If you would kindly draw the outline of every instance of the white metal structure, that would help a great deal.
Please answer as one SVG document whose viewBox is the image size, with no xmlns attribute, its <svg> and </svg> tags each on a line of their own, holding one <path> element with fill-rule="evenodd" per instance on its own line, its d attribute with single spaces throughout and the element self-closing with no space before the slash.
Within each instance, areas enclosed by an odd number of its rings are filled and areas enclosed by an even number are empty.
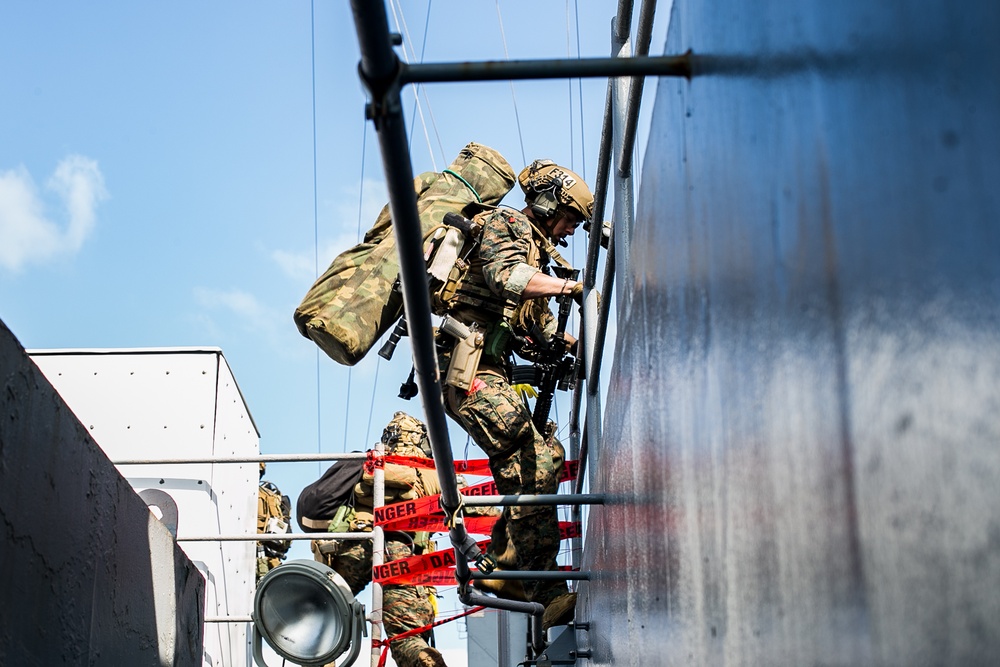
<svg viewBox="0 0 1000 667">
<path fill-rule="evenodd" d="M 230 369 L 219 348 L 160 348 L 156 349 L 126 349 L 28 350 L 29 354 L 110 459 L 192 459 L 233 456 L 253 457 L 259 455 L 259 434 Z M 258 473 L 257 463 L 121 465 L 119 471 L 169 525 L 170 499 L 176 504 L 176 535 L 249 534 L 256 532 Z M 254 585 L 255 543 L 251 541 L 180 542 L 181 546 L 206 578 L 206 617 L 247 617 L 251 614 Z M 249 664 L 247 623 L 205 623 L 203 664 L 207 667 L 229 667 Z"/>
</svg>

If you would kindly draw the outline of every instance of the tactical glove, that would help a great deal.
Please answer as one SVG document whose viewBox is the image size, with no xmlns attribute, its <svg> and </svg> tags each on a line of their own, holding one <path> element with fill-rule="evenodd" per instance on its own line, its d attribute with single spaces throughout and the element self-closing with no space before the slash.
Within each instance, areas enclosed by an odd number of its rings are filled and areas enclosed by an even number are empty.
<svg viewBox="0 0 1000 667">
<path fill-rule="evenodd" d="M 570 293 L 575 302 L 582 308 L 583 304 L 583 282 L 576 282 Z M 601 293 L 595 289 L 593 291 L 596 296 L 597 309 L 599 310 L 601 305 Z"/>
</svg>

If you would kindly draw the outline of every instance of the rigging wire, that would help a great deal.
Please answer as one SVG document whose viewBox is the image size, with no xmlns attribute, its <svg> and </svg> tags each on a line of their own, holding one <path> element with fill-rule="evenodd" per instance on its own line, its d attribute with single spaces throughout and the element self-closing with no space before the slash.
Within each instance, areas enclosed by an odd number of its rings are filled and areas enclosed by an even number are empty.
<svg viewBox="0 0 1000 667">
<path fill-rule="evenodd" d="M 411 61 L 415 60 L 415 54 L 409 46 L 411 40 L 407 23 L 401 6 L 397 8 L 396 0 L 390 0 L 389 4 L 392 12 L 397 31 L 405 37 L 402 46 L 405 57 Z M 436 162 L 432 148 L 426 120 L 423 114 L 423 108 L 419 104 L 419 95 L 424 90 L 423 86 L 416 84 L 413 89 L 414 97 L 414 107 L 420 119 L 432 165 L 433 170 L 437 171 Z M 443 158 L 447 163 L 447 160 L 430 105 L 425 92 L 424 98 L 434 131 Z M 426 40 L 430 14 L 430 2 L 425 25 L 424 39 L 420 61 L 423 62 L 423 53 L 426 47 Z"/>
<path fill-rule="evenodd" d="M 426 86 L 420 85 L 419 90 L 423 95 L 427 113 L 430 118 L 432 128 L 444 163 L 448 164 L 448 157 L 445 151 L 437 125 L 435 116 L 433 110 L 426 92 Z M 429 0 L 424 30 L 420 60 L 419 62 L 424 62 L 426 49 L 427 39 L 429 32 L 431 4 Z M 405 14 L 400 6 L 400 17 L 408 44 L 410 40 L 410 35 L 407 23 L 406 24 Z M 416 104 L 417 87 L 414 88 L 415 104 Z M 429 152 L 431 152 L 429 138 L 427 138 Z M 426 123 L 423 123 L 426 138 Z M 411 50 L 411 60 L 413 57 L 413 51 Z"/>
<path fill-rule="evenodd" d="M 570 162 L 572 170 L 576 170 L 574 148 L 574 131 L 573 122 L 574 120 L 572 107 L 573 103 L 573 92 L 572 79 L 567 77 L 569 117 Z M 567 60 L 571 55 L 570 37 L 571 33 L 569 15 L 569 0 L 566 0 L 566 48 Z M 572 250 L 574 254 L 573 262 L 575 265 L 575 242 Z"/>
<path fill-rule="evenodd" d="M 423 63 L 425 58 L 426 48 L 429 29 L 432 0 L 428 0 L 427 10 L 424 27 L 420 58 L 419 62 Z M 418 95 L 420 88 L 420 83 L 414 86 L 414 98 L 413 109 L 410 115 L 411 119 L 416 115 L 419 102 Z M 411 124 L 408 145 L 412 149 L 412 139 L 415 128 L 415 124 Z M 435 134 L 437 132 L 435 124 Z M 428 101 L 428 109 L 430 108 Z M 438 137 L 439 143 L 441 139 Z"/>
<path fill-rule="evenodd" d="M 356 239 L 356 243 L 360 243 L 361 239 L 363 204 L 365 177 L 366 152 L 368 129 L 368 124 L 367 119 L 363 120 L 361 169 L 359 185 L 358 213 Z M 348 369 L 347 392 L 347 397 L 345 403 L 344 434 L 343 450 L 346 454 L 348 445 L 348 430 L 350 414 L 350 407 L 352 383 L 353 367 Z"/>
<path fill-rule="evenodd" d="M 378 385 L 378 376 L 382 358 L 380 355 L 376 362 L 375 373 L 373 383 L 372 393 L 365 439 L 364 441 L 366 445 L 371 442 L 370 437 L 370 432 L 374 409 L 375 403 L 376 392 Z"/>
<path fill-rule="evenodd" d="M 311 30 L 311 67 L 312 89 L 312 131 L 313 153 L 313 198 L 314 220 L 314 275 L 319 275 L 318 244 L 318 179 L 317 156 L 316 72 L 315 43 L 315 0 L 311 0 L 310 8 Z M 317 447 L 317 453 L 322 453 L 321 399 L 320 350 L 317 346 L 316 353 Z M 321 463 L 317 461 L 317 471 L 321 472 Z"/>
<path fill-rule="evenodd" d="M 586 160 L 585 135 L 584 110 L 582 84 L 582 78 L 578 78 L 578 99 L 580 107 L 580 125 L 581 147 L 581 161 L 582 173 L 585 181 L 587 177 Z M 581 58 L 580 26 L 579 17 L 579 0 L 574 0 L 577 50 L 577 59 Z"/>
<path fill-rule="evenodd" d="M 520 122 L 514 84 L 513 80 L 509 80 L 513 102 L 515 118 L 517 127 L 522 157 L 522 164 L 527 164 L 526 155 L 523 142 L 523 135 Z M 504 29 L 499 0 L 496 0 L 496 8 L 506 61 L 510 60 L 506 38 Z"/>
</svg>

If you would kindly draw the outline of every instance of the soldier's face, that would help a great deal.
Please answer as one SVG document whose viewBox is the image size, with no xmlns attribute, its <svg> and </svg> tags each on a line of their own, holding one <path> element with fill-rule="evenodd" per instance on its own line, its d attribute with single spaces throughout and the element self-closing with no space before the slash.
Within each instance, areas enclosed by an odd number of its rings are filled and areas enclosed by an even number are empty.
<svg viewBox="0 0 1000 667">
<path fill-rule="evenodd" d="M 563 241 L 568 237 L 573 235 L 577 226 L 582 222 L 577 219 L 578 217 L 573 212 L 561 211 L 553 219 L 551 226 L 551 230 L 552 240 L 559 242 Z"/>
</svg>

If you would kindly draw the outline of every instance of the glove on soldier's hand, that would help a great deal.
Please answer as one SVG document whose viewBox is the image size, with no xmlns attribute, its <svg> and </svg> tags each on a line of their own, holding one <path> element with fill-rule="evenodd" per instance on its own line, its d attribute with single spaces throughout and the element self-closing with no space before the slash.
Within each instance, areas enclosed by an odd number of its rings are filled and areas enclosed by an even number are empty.
<svg viewBox="0 0 1000 667">
<path fill-rule="evenodd" d="M 570 293 L 575 302 L 582 308 L 583 304 L 583 282 L 576 282 Z M 596 296 L 597 308 L 599 311 L 601 304 L 601 293 L 595 289 L 593 292 Z"/>
</svg>

